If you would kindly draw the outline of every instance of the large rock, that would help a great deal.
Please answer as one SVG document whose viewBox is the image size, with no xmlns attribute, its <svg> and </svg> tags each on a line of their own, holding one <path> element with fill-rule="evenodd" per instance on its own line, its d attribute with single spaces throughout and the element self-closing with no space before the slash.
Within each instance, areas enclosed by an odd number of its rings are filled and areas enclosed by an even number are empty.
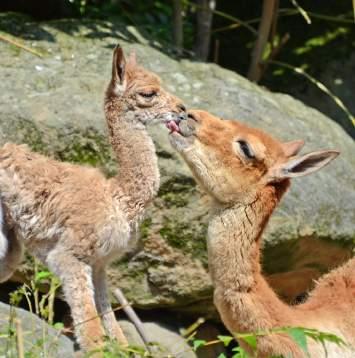
<svg viewBox="0 0 355 358">
<path fill-rule="evenodd" d="M 20 329 L 23 337 L 23 347 L 26 357 L 41 357 L 45 353 L 47 357 L 56 358 L 72 358 L 75 356 L 74 351 L 74 344 L 70 339 L 64 336 L 57 330 L 50 326 L 35 315 L 27 311 L 20 308 L 16 308 L 0 302 L 0 357 L 15 357 L 18 353 L 18 344 L 14 333 L 18 334 Z"/>
<path fill-rule="evenodd" d="M 264 266 L 274 287 L 284 297 L 291 300 L 309 288 L 313 279 L 352 256 L 355 234 L 355 145 L 349 136 L 329 118 L 286 95 L 270 92 L 229 71 L 212 64 L 195 63 L 187 60 L 177 61 L 150 46 L 137 30 L 107 22 L 56 21 L 45 24 L 36 24 L 24 19 L 1 15 L 0 29 L 24 40 L 24 44 L 44 54 L 43 59 L 4 42 L 0 42 L 0 141 L 27 142 L 36 150 L 60 159 L 99 166 L 109 174 L 115 173 L 115 163 L 108 144 L 102 106 L 104 88 L 109 78 L 112 49 L 118 41 L 127 50 L 135 49 L 141 63 L 161 76 L 167 88 L 182 98 L 188 106 L 203 108 L 226 118 L 237 118 L 266 130 L 275 136 L 285 140 L 303 138 L 307 143 L 306 150 L 321 148 L 337 148 L 343 153 L 334 163 L 319 173 L 294 182 L 291 190 L 273 217 L 265 235 Z M 162 183 L 158 198 L 154 202 L 142 227 L 141 247 L 124 260 L 113 265 L 110 271 L 111 283 L 122 287 L 128 297 L 137 306 L 144 308 L 163 306 L 206 314 L 213 311 L 211 298 L 212 288 L 207 269 L 205 238 L 207 223 L 207 204 L 198 191 L 187 168 L 177 154 L 170 147 L 165 128 L 152 128 L 160 160 Z"/>
<path fill-rule="evenodd" d="M 142 324 L 148 339 L 151 344 L 151 348 L 154 358 L 164 358 L 168 356 L 178 358 L 196 358 L 197 356 L 184 338 L 176 332 L 175 332 L 173 328 L 164 326 L 153 322 L 145 322 Z M 130 345 L 144 347 L 144 343 L 138 332 L 133 324 L 126 320 L 120 320 L 119 323 Z"/>
</svg>

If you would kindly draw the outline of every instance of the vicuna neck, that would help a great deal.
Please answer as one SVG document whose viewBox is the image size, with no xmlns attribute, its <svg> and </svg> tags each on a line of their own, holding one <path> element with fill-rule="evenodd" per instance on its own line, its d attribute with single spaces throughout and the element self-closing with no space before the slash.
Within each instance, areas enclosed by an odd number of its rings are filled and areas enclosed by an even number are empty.
<svg viewBox="0 0 355 358">
<path fill-rule="evenodd" d="M 288 307 L 279 300 L 262 275 L 260 261 L 260 238 L 269 218 L 289 184 L 284 182 L 278 189 L 272 186 L 265 188 L 261 194 L 251 203 L 247 205 L 239 205 L 226 209 L 217 209 L 213 215 L 208 229 L 208 245 L 209 265 L 215 288 L 215 302 L 224 321 L 230 321 L 230 330 L 240 332 L 271 328 L 275 326 L 282 326 L 283 320 L 288 314 L 284 312 Z"/>
<path fill-rule="evenodd" d="M 156 156 L 154 144 L 144 126 L 138 122 L 134 117 L 135 113 L 129 110 L 123 111 L 117 110 L 114 105 L 112 107 L 116 110 L 112 110 L 111 103 L 107 103 L 105 107 L 106 113 L 106 118 L 109 130 L 110 141 L 117 158 L 119 166 L 118 176 L 110 180 L 112 184 L 111 188 L 113 196 L 126 206 L 126 211 L 129 220 L 135 221 L 141 217 L 144 209 L 157 193 L 159 187 L 160 179 L 157 156 Z"/>
</svg>

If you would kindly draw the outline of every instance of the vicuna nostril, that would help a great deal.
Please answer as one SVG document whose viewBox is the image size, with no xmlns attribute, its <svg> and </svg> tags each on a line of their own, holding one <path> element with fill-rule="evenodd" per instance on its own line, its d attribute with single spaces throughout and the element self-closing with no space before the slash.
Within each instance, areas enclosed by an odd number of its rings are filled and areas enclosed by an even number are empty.
<svg viewBox="0 0 355 358">
<path fill-rule="evenodd" d="M 179 122 L 183 120 L 186 120 L 187 119 L 187 115 L 184 111 L 183 113 L 179 113 L 177 119 Z"/>
</svg>

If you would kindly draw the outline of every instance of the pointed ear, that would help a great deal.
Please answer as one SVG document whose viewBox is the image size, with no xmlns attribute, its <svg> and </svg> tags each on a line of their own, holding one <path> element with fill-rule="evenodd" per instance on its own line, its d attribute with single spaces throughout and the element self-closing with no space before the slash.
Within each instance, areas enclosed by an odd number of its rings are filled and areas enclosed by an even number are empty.
<svg viewBox="0 0 355 358">
<path fill-rule="evenodd" d="M 285 162 L 286 163 L 279 164 L 270 169 L 269 174 L 269 182 L 278 181 L 288 178 L 293 178 L 302 176 L 310 174 L 317 171 L 328 164 L 340 154 L 340 151 L 330 150 L 326 150 L 324 151 L 317 151 L 309 153 L 299 157 L 295 157 Z"/>
<path fill-rule="evenodd" d="M 118 44 L 115 49 L 114 48 L 112 67 L 112 80 L 117 83 L 121 85 L 124 83 L 125 75 L 126 64 L 126 60 L 122 49 Z"/>
<path fill-rule="evenodd" d="M 137 64 L 136 52 L 134 51 L 132 51 L 129 56 L 129 60 L 128 60 L 130 64 L 130 65 L 134 66 L 138 65 Z"/>
<path fill-rule="evenodd" d="M 286 157 L 291 157 L 297 155 L 304 145 L 306 143 L 302 140 L 295 140 L 293 141 L 282 143 L 282 147 Z"/>
</svg>

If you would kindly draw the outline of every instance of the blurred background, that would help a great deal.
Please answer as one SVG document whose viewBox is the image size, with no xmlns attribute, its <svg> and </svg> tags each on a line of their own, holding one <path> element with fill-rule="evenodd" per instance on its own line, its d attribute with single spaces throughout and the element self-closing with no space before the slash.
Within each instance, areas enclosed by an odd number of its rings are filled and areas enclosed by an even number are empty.
<svg viewBox="0 0 355 358">
<path fill-rule="evenodd" d="M 300 0 L 271 0 L 267 1 L 253 0 L 230 1 L 226 0 L 134 0 L 1 0 L 0 11 L 14 11 L 24 13 L 39 21 L 64 18 L 100 19 L 132 25 L 140 31 L 143 36 L 172 56 L 216 63 L 234 71 L 272 90 L 290 94 L 325 113 L 340 124 L 354 139 L 355 135 L 354 126 L 351 122 L 351 113 L 355 113 L 355 103 L 353 96 L 355 81 L 353 74 L 355 69 L 355 32 L 353 7 L 350 0 L 316 0 L 312 1 Z M 321 84 L 325 84 L 327 94 L 322 91 Z M 340 97 L 341 105 L 335 96 Z M 300 74 L 303 70 L 307 74 Z"/>
</svg>

